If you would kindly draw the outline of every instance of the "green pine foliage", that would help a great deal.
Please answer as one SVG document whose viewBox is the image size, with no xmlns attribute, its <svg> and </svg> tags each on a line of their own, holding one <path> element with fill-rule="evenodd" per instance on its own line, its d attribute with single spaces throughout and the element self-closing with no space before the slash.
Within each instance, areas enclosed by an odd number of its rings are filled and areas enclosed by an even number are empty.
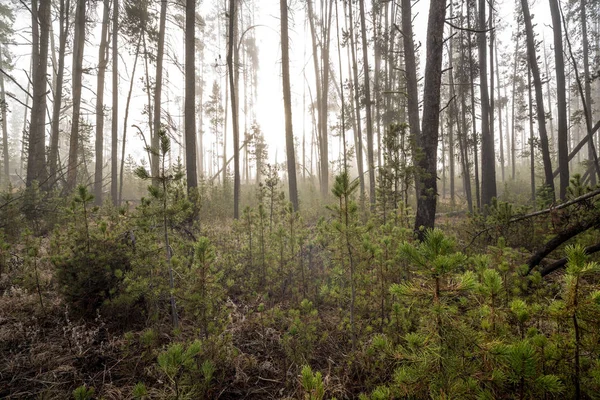
<svg viewBox="0 0 600 400">
<path fill-rule="evenodd" d="M 43 398 L 90 398 L 179 399 L 211 398 L 398 399 L 522 399 L 595 398 L 600 390 L 600 297 L 597 256 L 586 254 L 585 246 L 599 242 L 594 228 L 555 251 L 550 258 L 567 257 L 566 267 L 544 278 L 537 268 L 530 273 L 526 264 L 530 249 L 597 210 L 593 200 L 540 217 L 540 227 L 527 221 L 509 222 L 530 211 L 527 207 L 496 200 L 483 214 L 443 218 L 436 229 L 426 231 L 422 242 L 415 241 L 410 212 L 410 180 L 413 175 L 401 150 L 410 147 L 403 125 L 386 131 L 385 169 L 379 176 L 379 202 L 373 210 L 361 208 L 359 183 L 345 171 L 335 177 L 327 206 L 295 213 L 287 200 L 279 167 L 265 164 L 259 187 L 244 188 L 242 216 L 236 221 L 222 217 L 229 214 L 225 187 L 206 181 L 190 196 L 186 190 L 181 163 L 167 164 L 171 141 L 161 132 L 159 176 L 154 177 L 144 168 L 137 168 L 137 182 L 151 183 L 144 198 L 122 207 L 95 207 L 88 187 L 80 186 L 66 202 L 34 186 L 20 198 L 5 193 L 0 218 L 6 225 L 0 229 L 0 349 L 15 360 L 0 364 L 0 396 L 9 396 L 27 382 Z M 62 204 L 49 219 L 31 220 L 52 204 Z M 570 190 L 574 196 L 588 192 L 574 176 Z M 26 310 L 12 318 L 10 309 Z"/>
</svg>

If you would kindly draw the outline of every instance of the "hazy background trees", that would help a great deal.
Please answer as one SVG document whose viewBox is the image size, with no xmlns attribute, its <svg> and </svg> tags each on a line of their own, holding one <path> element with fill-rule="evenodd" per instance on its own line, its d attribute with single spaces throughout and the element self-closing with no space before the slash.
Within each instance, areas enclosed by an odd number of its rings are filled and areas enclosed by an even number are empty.
<svg viewBox="0 0 600 400">
<path fill-rule="evenodd" d="M 148 162 L 153 176 L 157 175 L 158 134 L 164 129 L 174 143 L 167 157 L 168 165 L 186 168 L 188 189 L 208 184 L 232 189 L 233 216 L 239 217 L 246 187 L 259 181 L 267 163 L 283 163 L 291 194 L 295 176 L 301 200 L 292 202 L 301 207 L 304 188 L 317 187 L 323 197 L 329 197 L 330 176 L 339 172 L 345 149 L 351 177 L 360 180 L 359 195 L 375 206 L 377 177 L 385 166 L 383 136 L 393 124 L 408 124 L 408 134 L 401 137 L 402 161 L 407 169 L 405 205 L 416 207 L 419 225 L 432 226 L 437 204 L 473 210 L 489 205 L 494 197 L 518 195 L 529 185 L 531 201 L 553 202 L 556 178 L 557 197 L 564 199 L 570 176 L 577 171 L 593 185 L 598 175 L 595 122 L 600 94 L 597 72 L 600 52 L 597 1 L 532 3 L 527 0 L 450 2 L 436 19 L 440 26 L 430 26 L 430 5 L 405 0 L 398 4 L 386 1 L 312 0 L 275 4 L 288 13 L 289 46 L 285 44 L 285 29 L 269 14 L 270 4 L 239 0 L 197 2 L 68 0 L 34 2 L 11 1 L 0 8 L 2 44 L 0 99 L 2 103 L 2 182 L 31 185 L 35 180 L 47 189 L 71 190 L 80 182 L 94 187 L 95 201 L 119 203 L 134 193 L 122 195 L 125 159 L 131 154 L 136 163 Z M 283 74 L 283 80 L 267 78 L 260 68 Z M 289 105 L 285 74 L 289 62 Z M 283 45 L 282 53 L 264 43 Z M 539 23 L 546 16 L 551 25 Z M 338 123 L 345 109 L 345 123 Z"/>
</svg>

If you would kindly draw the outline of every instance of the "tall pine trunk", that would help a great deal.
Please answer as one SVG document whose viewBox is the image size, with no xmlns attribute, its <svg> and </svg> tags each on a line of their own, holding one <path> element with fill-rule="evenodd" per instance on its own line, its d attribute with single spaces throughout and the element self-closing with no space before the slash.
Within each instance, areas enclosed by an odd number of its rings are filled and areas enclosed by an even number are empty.
<svg viewBox="0 0 600 400">
<path fill-rule="evenodd" d="M 293 206 L 294 211 L 298 211 L 299 207 L 296 177 L 296 165 L 295 158 L 292 119 L 291 90 L 290 85 L 289 56 L 288 18 L 288 9 L 286 0 L 280 0 L 281 34 L 282 64 L 282 75 L 283 93 L 285 117 L 286 147 L 288 176 L 289 196 L 291 202 Z"/>
<path fill-rule="evenodd" d="M 74 38 L 73 51 L 73 66 L 72 89 L 73 102 L 72 106 L 73 112 L 69 150 L 67 181 L 66 190 L 70 191 L 74 190 L 77 182 L 77 176 L 79 148 L 79 130 L 81 102 L 83 64 L 83 57 L 85 42 L 85 12 L 86 0 L 78 0 L 76 9 Z"/>
<path fill-rule="evenodd" d="M 359 0 L 360 12 L 361 31 L 364 75 L 364 84 L 366 115 L 367 149 L 367 159 L 369 170 L 369 185 L 370 201 L 372 208 L 375 204 L 376 198 L 375 166 L 374 155 L 374 148 L 373 125 L 372 117 L 371 96 L 369 66 L 368 44 L 367 40 L 365 11 L 364 0 Z"/>
<path fill-rule="evenodd" d="M 478 33 L 479 60 L 480 80 L 481 121 L 481 196 L 482 206 L 490 205 L 493 198 L 497 196 L 495 169 L 495 155 L 493 133 L 490 128 L 491 123 L 490 106 L 490 99 L 488 91 L 487 56 L 486 33 Z M 478 25 L 481 31 L 485 31 L 486 27 L 486 0 L 479 0 L 479 21 Z"/>
<path fill-rule="evenodd" d="M 32 46 L 33 88 L 30 129 L 29 132 L 29 142 L 27 162 L 27 171 L 26 184 L 28 187 L 35 181 L 44 184 L 47 177 L 45 154 L 46 88 L 46 79 L 49 39 L 50 15 L 50 2 L 42 0 L 38 5 L 38 0 L 32 0 Z"/>
<path fill-rule="evenodd" d="M 198 186 L 197 171 L 196 142 L 196 120 L 195 109 L 196 99 L 195 92 L 196 82 L 195 59 L 195 34 L 196 0 L 186 0 L 185 37 L 185 104 L 184 108 L 185 130 L 185 146 L 187 189 L 189 194 Z"/>
<path fill-rule="evenodd" d="M 154 96 L 153 119 L 153 130 L 151 140 L 151 146 L 153 150 L 151 157 L 151 171 L 153 177 L 159 176 L 159 158 L 158 154 L 159 150 L 159 133 L 161 129 L 161 109 L 162 95 L 163 73 L 163 67 L 164 49 L 166 22 L 167 0 L 161 0 L 161 4 L 158 37 L 158 47 L 156 57 L 156 74 Z M 153 184 L 159 184 L 156 180 Z"/>
<path fill-rule="evenodd" d="M 417 200 L 417 211 L 415 221 L 415 230 L 420 240 L 424 239 L 425 232 L 422 228 L 430 229 L 434 228 L 437 196 L 437 153 L 440 106 L 441 72 L 443 53 L 443 36 L 446 6 L 446 0 L 431 0 L 430 5 L 427 34 L 427 43 L 424 93 L 422 134 L 417 141 L 422 153 L 417 161 L 419 169 L 419 194 Z"/>
<path fill-rule="evenodd" d="M 95 114 L 96 120 L 95 155 L 94 199 L 96 205 L 102 205 L 103 172 L 104 132 L 104 97 L 105 75 L 107 64 L 108 27 L 109 13 L 109 0 L 103 0 L 103 13 L 101 34 L 100 41 L 98 61 L 98 67 Z"/>
<path fill-rule="evenodd" d="M 560 9 L 557 0 L 549 0 L 553 24 L 554 40 L 555 63 L 557 98 L 558 124 L 558 132 L 557 136 L 558 140 L 558 162 L 560 171 L 559 194 L 561 200 L 565 200 L 569 184 L 568 147 L 568 135 L 567 114 L 566 93 L 564 63 Z M 584 38 L 584 60 L 587 60 L 586 47 Z M 585 32 L 585 16 L 582 21 L 582 31 Z M 588 111 L 592 107 L 588 101 Z M 589 82 L 587 87 L 589 90 Z"/>
<path fill-rule="evenodd" d="M 118 24 L 119 12 L 119 4 L 118 0 L 113 0 L 113 5 L 112 26 L 113 30 L 112 35 L 112 64 L 113 68 L 112 75 L 112 105 L 111 128 L 111 200 L 114 205 L 118 205 L 120 201 L 119 198 L 120 192 L 117 191 L 118 183 L 117 184 L 118 152 L 118 110 L 119 86 L 118 63 L 119 54 L 118 51 L 118 36 L 119 28 Z M 123 142 L 123 150 L 125 146 L 125 142 Z"/>
<path fill-rule="evenodd" d="M 234 166 L 234 218 L 238 220 L 239 216 L 240 184 L 240 168 L 239 145 L 239 127 L 237 85 L 234 68 L 237 68 L 237 64 L 234 66 L 234 53 L 237 47 L 236 38 L 237 21 L 236 0 L 230 0 L 229 7 L 229 24 L 228 45 L 227 62 L 228 66 L 229 86 L 231 93 L 231 106 L 232 114 L 233 136 Z"/>
<path fill-rule="evenodd" d="M 59 129 L 63 90 L 65 62 L 66 43 L 68 35 L 69 22 L 68 13 L 70 6 L 70 0 L 61 0 L 59 8 L 59 40 L 58 63 L 56 77 L 56 85 L 54 95 L 51 128 L 50 148 L 48 161 L 49 167 L 49 181 L 50 185 L 54 185 L 57 180 L 58 159 L 59 137 Z"/>
<path fill-rule="evenodd" d="M 592 104 L 589 65 L 589 41 L 587 31 L 587 23 L 586 0 L 580 0 L 580 13 L 583 53 L 583 59 L 584 69 L 583 73 L 584 81 L 584 89 L 587 115 L 585 120 L 592 121 Z M 553 22 L 555 45 L 555 57 L 557 57 L 557 47 L 556 42 L 557 38 L 557 26 L 554 14 L 558 11 L 558 34 L 561 34 L 560 21 L 560 13 L 559 6 L 556 0 L 550 0 Z M 588 143 L 588 160 L 595 160 L 595 152 L 593 142 Z M 561 198 L 562 200 L 563 170 L 563 166 L 561 163 L 560 151 L 561 149 L 559 140 L 559 168 L 561 168 L 560 180 Z M 591 170 L 590 181 L 591 188 L 595 186 L 597 181 L 595 170 Z M 560 38 L 561 58 L 562 56 L 562 36 Z M 564 65 L 560 65 L 562 70 L 564 76 Z M 567 171 L 567 187 L 568 185 L 568 169 Z M 555 62 L 558 63 L 558 57 Z M 559 136 L 560 134 L 560 126 L 559 128 Z"/>
<path fill-rule="evenodd" d="M 529 65 L 535 91 L 535 98 L 537 113 L 537 118 L 539 133 L 539 138 L 541 147 L 545 177 L 545 184 L 551 192 L 551 200 L 554 200 L 555 192 L 553 177 L 546 126 L 546 119 L 543 98 L 542 86 L 537 59 L 532 23 L 529 8 L 528 0 L 521 0 L 522 8 L 526 31 L 527 49 Z"/>
</svg>

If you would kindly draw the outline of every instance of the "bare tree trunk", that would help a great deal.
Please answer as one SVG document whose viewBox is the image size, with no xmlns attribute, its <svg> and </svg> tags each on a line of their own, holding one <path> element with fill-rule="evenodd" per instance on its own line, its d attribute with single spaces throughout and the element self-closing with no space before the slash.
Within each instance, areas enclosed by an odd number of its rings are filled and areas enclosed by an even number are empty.
<svg viewBox="0 0 600 400">
<path fill-rule="evenodd" d="M 561 21 L 559 5 L 557 0 L 549 0 L 553 25 L 554 41 L 556 81 L 557 93 L 558 127 L 558 160 L 560 172 L 559 195 L 561 200 L 565 200 L 569 184 L 568 147 L 568 137 L 567 114 L 564 60 L 563 51 Z M 584 58 L 587 58 L 585 46 L 584 43 Z M 541 99 L 541 93 L 538 100 L 538 103 Z M 585 17 L 582 23 L 585 24 Z M 584 31 L 584 24 L 581 29 Z"/>
<path fill-rule="evenodd" d="M 113 5 L 112 26 L 113 30 L 112 35 L 112 64 L 113 68 L 112 75 L 112 106 L 111 129 L 111 200 L 113 205 L 119 205 L 119 192 L 117 191 L 118 185 L 117 181 L 118 155 L 118 110 L 119 86 L 118 63 L 119 54 L 118 49 L 118 36 L 119 28 L 118 24 L 119 12 L 119 0 L 113 0 Z M 125 142 L 123 142 L 123 150 L 125 147 Z"/>
<path fill-rule="evenodd" d="M 352 69 L 352 87 L 354 91 L 354 116 L 355 126 L 354 139 L 356 152 L 357 166 L 359 177 L 361 204 L 361 206 L 364 206 L 365 185 L 363 159 L 362 127 L 360 109 L 360 96 L 358 84 L 358 69 L 356 55 L 356 48 L 354 32 L 353 10 L 351 4 L 348 9 L 349 17 L 350 53 L 351 51 Z M 347 5 L 344 1 L 344 7 Z"/>
<path fill-rule="evenodd" d="M 468 132 L 466 114 L 467 116 L 466 97 L 466 83 L 463 78 L 459 80 L 460 86 L 459 94 L 461 101 L 460 113 L 461 117 L 461 123 L 458 122 L 459 109 L 454 101 L 454 114 L 455 114 L 461 153 L 462 170 L 464 190 L 467 201 L 468 209 L 471 214 L 473 211 L 473 206 L 471 182 L 470 167 L 468 154 Z M 460 33 L 460 55 L 461 69 L 464 69 L 464 47 L 463 30 Z M 452 58 L 450 58 L 450 65 L 451 69 L 450 74 L 450 83 L 451 97 L 455 92 L 453 75 L 454 73 L 452 66 Z M 465 76 L 462 74 L 458 76 Z"/>
<path fill-rule="evenodd" d="M 78 159 L 79 151 L 79 128 L 81 103 L 82 77 L 83 70 L 82 66 L 85 41 L 85 12 L 86 0 L 78 0 L 76 12 L 73 51 L 73 76 L 72 80 L 73 94 L 73 112 L 70 141 L 66 190 L 70 191 L 74 190 L 77 180 Z"/>
<path fill-rule="evenodd" d="M 528 59 L 535 91 L 538 127 L 545 175 L 545 184 L 551 192 L 552 199 L 554 199 L 555 191 L 552 175 L 552 170 L 546 126 L 546 120 L 543 99 L 542 85 L 541 82 L 535 47 L 533 29 L 529 9 L 528 0 L 521 0 L 526 32 Z"/>
<path fill-rule="evenodd" d="M 103 163 L 104 125 L 104 105 L 103 101 L 104 97 L 105 75 L 108 59 L 107 61 L 108 31 L 108 24 L 110 8 L 109 0 L 103 0 L 103 13 L 101 34 L 100 41 L 98 61 L 98 67 L 95 114 L 96 120 L 95 157 L 94 197 L 94 201 L 96 205 L 102 205 L 103 174 Z"/>
<path fill-rule="evenodd" d="M 237 12 L 235 6 L 236 0 L 230 0 L 229 7 L 229 27 L 228 48 L 227 61 L 228 67 L 229 83 L 231 94 L 232 123 L 233 127 L 234 167 L 234 218 L 238 220 L 239 216 L 240 182 L 239 135 L 239 128 L 237 96 L 238 91 L 234 68 L 238 66 L 233 63 L 234 52 L 237 52 L 236 47 Z"/>
<path fill-rule="evenodd" d="M 481 114 L 481 130 L 482 134 L 481 139 L 481 192 L 482 190 L 481 199 L 483 206 L 491 204 L 493 198 L 497 196 L 497 192 L 495 170 L 495 156 L 493 131 L 491 130 L 493 115 L 490 115 L 490 100 L 488 91 L 486 33 L 478 33 L 479 60 L 480 80 Z M 486 0 L 479 0 L 479 21 L 478 25 L 482 31 L 486 28 Z"/>
<path fill-rule="evenodd" d="M 592 104 L 589 65 L 589 41 L 587 31 L 587 23 L 586 0 L 580 0 L 580 13 L 583 53 L 583 59 L 584 69 L 583 74 L 585 98 L 587 115 L 586 120 L 593 121 L 592 116 Z M 558 51 L 556 41 L 560 36 L 560 40 L 561 58 L 562 56 L 562 41 L 559 3 L 555 0 L 550 0 L 552 14 L 555 44 L 555 57 L 557 57 Z M 567 185 L 568 187 L 568 163 L 566 168 L 561 163 L 559 167 L 561 170 L 560 178 L 561 198 L 562 199 L 563 180 L 564 168 L 566 169 Z M 594 142 L 588 143 L 588 160 L 595 160 Z M 595 173 L 590 173 L 590 186 L 595 188 L 597 180 Z M 559 140 L 559 164 L 561 160 L 560 153 L 561 149 Z M 560 66 L 564 75 L 564 65 L 561 64 Z M 555 21 L 555 13 L 559 13 L 558 14 Z M 556 58 L 556 64 L 560 61 Z M 560 105 L 560 96 L 559 103 Z"/>
<path fill-rule="evenodd" d="M 122 196 L 124 177 L 124 170 L 127 128 L 128 124 L 129 109 L 130 105 L 134 82 L 136 69 L 137 65 L 142 37 L 140 33 L 138 41 L 131 77 L 129 89 L 128 94 L 126 101 L 124 120 L 123 127 L 122 145 L 121 162 L 120 168 L 119 189 L 119 193 L 118 204 L 120 205 L 122 202 Z"/>
<path fill-rule="evenodd" d="M 456 100 L 453 96 L 452 61 L 453 55 L 453 33 L 451 28 L 450 36 L 449 51 L 449 65 L 450 71 L 448 71 L 450 88 L 449 87 L 450 100 L 453 104 L 452 108 L 448 113 L 448 141 L 449 163 L 450 193 L 451 205 L 455 206 L 455 152 L 454 129 L 454 120 L 451 116 L 455 110 Z M 450 15 L 452 15 L 452 5 L 450 5 Z"/>
<path fill-rule="evenodd" d="M 25 144 L 29 142 L 27 124 L 27 119 L 29 115 L 29 98 L 33 96 L 25 96 L 25 109 L 23 113 L 23 127 L 21 130 L 21 161 L 19 164 L 19 175 L 23 175 L 23 171 L 26 167 L 27 160 L 29 156 L 29 147 Z M 31 63 L 29 65 L 29 76 L 33 76 L 33 56 L 34 52 L 32 51 Z M 27 79 L 27 93 L 29 93 L 31 88 L 31 79 Z M 40 46 L 34 47 L 32 46 L 33 49 L 37 48 Z"/>
<path fill-rule="evenodd" d="M 47 177 L 45 154 L 46 86 L 46 78 L 48 54 L 50 19 L 50 1 L 41 1 L 38 9 L 38 0 L 32 0 L 32 40 L 33 90 L 28 152 L 26 185 L 29 187 L 35 180 L 44 184 Z"/>
<path fill-rule="evenodd" d="M 535 208 L 536 193 L 535 176 L 535 165 L 534 148 L 534 144 L 533 111 L 533 103 L 531 85 L 531 71 L 532 70 L 528 69 L 528 88 L 529 110 L 529 123 L 530 137 L 529 141 L 530 147 L 530 171 L 531 193 L 532 202 Z"/>
<path fill-rule="evenodd" d="M 159 145 L 159 133 L 161 129 L 161 113 L 163 74 L 163 67 L 164 49 L 166 22 L 167 0 L 161 0 L 161 4 L 158 39 L 158 47 L 156 57 L 156 73 L 154 97 L 153 124 L 153 131 L 151 139 L 151 146 L 154 151 L 151 156 L 152 163 L 151 161 L 152 176 L 158 176 L 159 172 L 159 161 L 158 157 Z M 155 181 L 152 183 L 156 185 L 159 183 Z"/>
<path fill-rule="evenodd" d="M 288 15 L 287 0 L 280 0 L 281 34 L 282 62 L 282 76 L 283 92 L 285 115 L 286 147 L 288 175 L 289 195 L 294 211 L 298 211 L 299 207 L 296 177 L 296 164 L 295 160 L 293 132 L 290 82 L 289 59 Z"/>
<path fill-rule="evenodd" d="M 475 79 L 473 53 L 472 48 L 473 46 L 470 33 L 468 33 L 469 61 L 470 82 L 471 102 L 471 110 L 472 130 L 474 162 L 473 166 L 474 170 L 476 200 L 477 208 L 481 210 L 481 194 L 480 190 L 479 167 L 478 147 L 479 141 L 477 131 L 476 116 L 474 83 Z M 467 7 L 467 25 L 471 27 L 471 12 Z"/>
<path fill-rule="evenodd" d="M 500 158 L 501 170 L 502 182 L 505 183 L 505 167 L 504 146 L 504 142 L 502 126 L 502 114 L 503 102 L 498 103 L 498 113 L 499 125 L 498 123 L 499 131 L 499 140 Z M 499 65 L 499 61 L 497 53 L 497 46 L 494 48 L 496 64 L 496 80 L 498 91 L 498 97 L 500 98 L 501 85 L 500 78 Z M 505 91 L 506 94 L 506 88 Z"/>
<path fill-rule="evenodd" d="M 369 169 L 370 201 L 372 207 L 374 207 L 376 200 L 375 162 L 374 159 L 374 145 L 373 128 L 371 104 L 371 95 L 369 71 L 369 64 L 368 45 L 366 31 L 366 24 L 364 0 L 359 0 L 360 10 L 361 32 L 363 57 L 364 79 L 364 85 L 366 113 L 367 148 L 367 158 Z"/>
<path fill-rule="evenodd" d="M 49 181 L 50 185 L 54 185 L 57 179 L 56 175 L 58 167 L 59 130 L 60 118 L 62 103 L 64 76 L 66 44 L 68 35 L 69 25 L 68 11 L 70 8 L 70 0 L 61 0 L 59 12 L 59 41 L 58 64 L 56 75 L 56 87 L 54 93 L 53 110 L 51 128 L 51 133 L 49 157 L 48 163 L 49 165 Z"/>
<path fill-rule="evenodd" d="M 446 6 L 446 0 L 432 0 L 430 5 L 427 34 L 427 62 L 425 70 L 425 78 L 422 134 L 417 142 L 423 154 L 417 161 L 419 169 L 419 195 L 417 199 L 417 209 L 415 221 L 415 231 L 420 240 L 423 240 L 425 231 L 420 228 L 434 228 L 435 218 L 437 187 L 437 152 L 440 106 L 441 70 L 443 54 L 443 36 Z"/>
<path fill-rule="evenodd" d="M 515 114 L 516 110 L 515 108 L 516 100 L 515 101 L 516 93 L 516 78 L 517 74 L 519 39 L 520 35 L 517 33 L 516 37 L 514 57 L 513 71 L 512 82 L 512 105 L 511 116 L 512 120 L 511 135 L 511 162 L 512 172 L 511 176 L 513 181 L 515 180 L 516 168 L 516 128 L 515 130 L 516 122 Z"/>
<path fill-rule="evenodd" d="M 7 117 L 7 107 L 5 91 L 4 78 L 4 74 L 0 74 L 0 106 L 2 122 L 2 137 L 3 151 L 4 173 L 4 177 L 9 184 L 10 180 L 9 177 L 10 171 L 10 161 L 8 147 L 8 140 Z M 0 45 L 0 66 L 3 67 L 2 53 L 4 50 L 4 45 Z"/>
<path fill-rule="evenodd" d="M 195 92 L 196 82 L 195 59 L 196 48 L 195 47 L 195 29 L 196 7 L 196 0 L 186 0 L 185 41 L 185 103 L 184 116 L 185 120 L 186 172 L 188 196 L 198 186 L 197 171 L 196 142 L 196 123 L 195 114 L 196 96 Z"/>
<path fill-rule="evenodd" d="M 416 69 L 416 61 L 413 36 L 412 23 L 411 0 L 402 0 L 402 24 L 405 68 L 406 90 L 409 127 L 410 126 L 411 141 L 417 144 L 421 136 L 419 109 L 418 84 Z M 422 156 L 417 153 L 416 149 L 413 149 L 413 157 L 417 159 Z"/>
</svg>

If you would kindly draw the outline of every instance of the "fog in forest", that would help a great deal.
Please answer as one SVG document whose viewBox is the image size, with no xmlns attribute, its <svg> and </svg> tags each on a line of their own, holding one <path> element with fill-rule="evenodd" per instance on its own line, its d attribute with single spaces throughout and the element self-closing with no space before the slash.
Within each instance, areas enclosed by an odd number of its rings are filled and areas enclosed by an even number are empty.
<svg viewBox="0 0 600 400">
<path fill-rule="evenodd" d="M 600 123 L 600 0 L 220 0 L 0 0 L 0 399 L 443 399 L 594 399 L 600 389 L 600 263 L 600 199 L 598 150 Z"/>
</svg>

